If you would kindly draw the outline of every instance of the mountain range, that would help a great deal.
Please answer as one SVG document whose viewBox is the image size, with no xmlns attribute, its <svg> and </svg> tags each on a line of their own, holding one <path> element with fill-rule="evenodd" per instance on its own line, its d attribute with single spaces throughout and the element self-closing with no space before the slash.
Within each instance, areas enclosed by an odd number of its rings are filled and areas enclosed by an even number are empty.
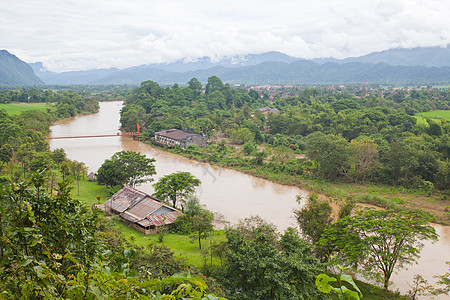
<svg viewBox="0 0 450 300">
<path fill-rule="evenodd" d="M 11 84 L 18 85 L 26 85 L 43 84 L 43 81 L 35 75 L 31 66 L 21 60 L 14 55 L 5 50 L 0 50 L 0 85 L 7 85 Z"/>
<path fill-rule="evenodd" d="M 182 60 L 166 64 L 151 64 L 119 69 L 115 68 L 65 72 L 57 73 L 45 70 L 42 63 L 33 63 L 29 64 L 39 78 L 47 84 L 138 84 L 143 81 L 150 80 L 163 84 L 185 83 L 194 77 L 205 83 L 208 77 L 215 75 L 229 83 L 262 84 L 303 84 L 338 83 L 359 83 L 368 81 L 375 83 L 450 83 L 450 47 L 424 47 L 408 49 L 400 48 L 371 53 L 360 57 L 351 57 L 340 60 L 333 58 L 324 58 L 308 60 L 292 57 L 280 52 L 269 52 L 261 54 L 240 55 L 222 59 L 216 61 L 208 57 L 203 57 L 193 62 Z M 0 55 L 0 67 L 2 66 Z"/>
</svg>

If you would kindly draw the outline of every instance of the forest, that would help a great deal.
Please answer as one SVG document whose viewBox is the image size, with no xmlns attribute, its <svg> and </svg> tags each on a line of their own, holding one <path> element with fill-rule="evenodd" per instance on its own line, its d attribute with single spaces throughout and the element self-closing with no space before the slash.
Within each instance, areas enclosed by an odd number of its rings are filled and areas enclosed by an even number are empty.
<svg viewBox="0 0 450 300">
<path fill-rule="evenodd" d="M 424 240 L 436 240 L 436 232 L 427 224 L 434 216 L 419 210 L 358 211 L 350 198 L 341 205 L 338 220 L 331 220 L 331 206 L 316 193 L 310 193 L 307 206 L 294 212 L 300 229 L 289 228 L 282 234 L 272 225 L 258 218 L 248 218 L 225 230 L 225 240 L 210 250 L 215 262 L 201 267 L 190 266 L 164 245 L 150 243 L 143 248 L 124 236 L 111 221 L 70 192 L 87 173 L 82 163 L 69 160 L 62 149 L 50 150 L 46 138 L 52 120 L 95 111 L 99 108 L 94 92 L 37 90 L 1 90 L 1 102 L 28 100 L 35 95 L 36 102 L 55 102 L 54 111 L 30 111 L 14 116 L 0 109 L 0 156 L 1 160 L 0 221 L 0 286 L 2 299 L 197 299 L 330 299 L 330 291 L 347 299 L 390 299 L 405 299 L 387 292 L 392 271 L 416 260 Z M 144 128 L 143 137 L 150 140 L 155 132 L 167 128 L 190 129 L 208 134 L 212 142 L 206 148 L 168 149 L 173 152 L 229 167 L 255 169 L 274 179 L 284 176 L 288 180 L 324 180 L 328 182 L 388 184 L 416 189 L 446 197 L 449 185 L 449 121 L 428 118 L 425 123 L 418 123 L 414 113 L 449 108 L 449 90 L 404 91 L 371 89 L 366 97 L 361 89 L 352 94 L 324 88 L 294 88 L 277 92 L 229 86 L 213 75 L 204 86 L 194 78 L 185 86 L 160 87 L 156 82 L 145 82 L 128 93 L 117 92 L 118 100 L 126 99 L 121 115 L 122 128 L 128 131 L 137 130 L 136 123 Z M 196 229 L 196 219 L 208 213 L 192 199 L 186 206 L 185 214 L 172 229 L 173 233 L 192 234 Z M 361 272 L 380 283 L 384 290 L 360 283 L 355 284 L 345 268 L 334 273 L 330 267 L 338 264 L 349 266 L 360 265 Z M 428 292 L 448 293 L 448 274 L 438 274 L 443 287 Z M 382 249 L 387 238 L 393 242 L 394 252 L 368 251 L 375 245 Z M 278 112 L 266 114 L 259 110 L 264 107 L 277 108 Z"/>
<path fill-rule="evenodd" d="M 311 176 L 333 180 L 337 179 L 361 183 L 365 181 L 418 188 L 447 189 L 450 185 L 450 138 L 450 122 L 445 119 L 426 118 L 424 122 L 418 122 L 415 114 L 432 110 L 448 110 L 450 106 L 450 89 L 405 90 L 401 89 L 372 89 L 364 96 L 364 90 L 345 91 L 326 88 L 308 88 L 283 91 L 270 95 L 269 91 L 234 87 L 224 83 L 215 75 L 208 79 L 204 91 L 201 83 L 193 77 L 185 87 L 175 86 L 164 88 L 151 81 L 144 82 L 127 97 L 126 104 L 121 113 L 122 128 L 134 131 L 137 123 L 144 127 L 143 137 L 150 139 L 156 131 L 173 128 L 182 129 L 189 128 L 198 133 L 206 133 L 216 145 L 216 149 L 207 159 L 211 161 L 219 161 L 227 165 L 259 164 L 268 161 L 267 167 L 279 168 L 303 176 Z M 220 140 L 225 140 L 231 145 L 246 145 L 247 157 L 229 158 L 220 147 Z M 263 107 L 277 108 L 278 112 L 266 114 L 261 111 Z M 278 160 L 282 166 L 271 164 Z M 300 158 L 303 153 L 308 159 Z M 272 160 L 264 160 L 270 156 Z"/>
</svg>

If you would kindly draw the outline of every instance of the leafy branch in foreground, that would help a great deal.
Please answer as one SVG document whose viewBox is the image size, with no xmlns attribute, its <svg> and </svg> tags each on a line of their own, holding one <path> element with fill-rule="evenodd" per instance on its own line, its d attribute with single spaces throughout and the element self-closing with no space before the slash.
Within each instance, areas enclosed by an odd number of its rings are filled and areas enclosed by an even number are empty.
<svg viewBox="0 0 450 300">
<path fill-rule="evenodd" d="M 349 216 L 341 219 L 326 228 L 319 242 L 321 246 L 328 247 L 341 259 L 351 264 L 362 266 L 365 276 L 381 281 L 385 290 L 387 290 L 392 273 L 406 264 L 412 264 L 420 255 L 420 251 L 424 246 L 423 241 L 427 240 L 436 241 L 438 236 L 434 228 L 429 225 L 429 216 L 422 212 L 395 212 L 391 210 L 380 210 L 366 209 L 357 212 L 355 216 Z"/>
<path fill-rule="evenodd" d="M 443 286 L 432 291 L 432 294 L 436 295 L 443 294 L 449 295 L 450 291 L 450 261 L 448 261 L 446 262 L 449 267 L 449 271 L 443 275 L 435 276 L 440 279 L 437 283 L 438 284 Z"/>
<path fill-rule="evenodd" d="M 339 275 L 335 277 L 331 277 L 323 273 L 318 275 L 315 282 L 316 286 L 318 290 L 324 293 L 328 294 L 332 291 L 336 292 L 339 299 L 352 300 L 352 299 L 357 300 L 361 299 L 363 295 L 355 283 L 350 275 L 343 274 L 344 270 L 349 269 L 341 266 L 337 267 L 340 269 Z M 344 283 L 348 283 L 352 286 L 354 290 L 349 289 Z M 337 283 L 338 287 L 333 287 L 330 283 L 335 283 L 333 282 Z"/>
</svg>

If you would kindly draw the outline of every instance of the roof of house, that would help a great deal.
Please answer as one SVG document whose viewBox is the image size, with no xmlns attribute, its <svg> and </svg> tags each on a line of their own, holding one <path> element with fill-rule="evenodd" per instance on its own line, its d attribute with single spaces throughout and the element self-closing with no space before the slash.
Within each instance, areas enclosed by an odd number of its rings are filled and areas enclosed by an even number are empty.
<svg viewBox="0 0 450 300">
<path fill-rule="evenodd" d="M 154 213 L 159 209 L 164 206 L 170 211 L 174 211 L 176 210 L 160 202 L 147 197 L 139 202 L 135 205 L 122 213 L 124 218 L 132 222 L 136 222 L 143 219 L 148 216 Z"/>
<path fill-rule="evenodd" d="M 278 109 L 277 108 L 263 107 L 264 108 L 260 108 L 259 111 L 264 112 L 278 112 Z"/>
<path fill-rule="evenodd" d="M 200 135 L 192 132 L 189 132 L 177 129 L 169 129 L 171 130 L 166 130 L 154 133 L 156 134 L 154 135 L 158 135 L 166 137 L 173 139 L 178 140 L 184 139 L 190 136 L 196 136 Z"/>
<path fill-rule="evenodd" d="M 163 225 L 170 224 L 174 223 L 178 216 L 181 215 L 181 211 L 175 210 L 174 211 L 158 215 L 150 215 L 136 223 L 144 227 L 148 227 L 152 225 L 158 226 Z"/>
<path fill-rule="evenodd" d="M 112 196 L 105 202 L 105 206 L 108 207 L 120 213 L 121 213 L 130 208 L 140 201 L 145 197 L 149 197 L 155 200 L 156 199 L 145 193 L 135 189 L 128 186 L 124 186 L 123 188 Z"/>
<path fill-rule="evenodd" d="M 165 204 L 145 193 L 125 185 L 121 190 L 112 196 L 105 204 L 106 207 L 112 205 L 112 209 L 120 213 L 119 216 L 128 221 L 134 223 L 136 223 L 144 227 L 148 227 L 152 225 L 158 226 L 173 223 L 181 213 L 181 212 Z"/>
</svg>

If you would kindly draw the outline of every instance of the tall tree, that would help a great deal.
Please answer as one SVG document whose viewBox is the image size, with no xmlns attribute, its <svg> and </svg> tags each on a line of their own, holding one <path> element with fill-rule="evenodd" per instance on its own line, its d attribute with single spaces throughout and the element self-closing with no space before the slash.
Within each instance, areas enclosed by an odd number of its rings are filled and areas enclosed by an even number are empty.
<svg viewBox="0 0 450 300">
<path fill-rule="evenodd" d="M 324 201 L 319 201 L 317 193 L 312 193 L 308 196 L 308 200 L 306 204 L 302 209 L 294 211 L 298 223 L 302 234 L 306 240 L 308 240 L 311 244 L 315 244 L 318 242 L 326 227 L 331 224 L 332 220 L 331 215 L 332 209 L 329 203 Z M 299 197 L 298 202 L 302 199 Z"/>
<path fill-rule="evenodd" d="M 205 93 L 208 94 L 209 94 L 215 91 L 220 91 L 223 87 L 224 85 L 222 81 L 216 76 L 210 76 L 207 81 Z"/>
<path fill-rule="evenodd" d="M 379 210 L 367 209 L 357 212 L 355 216 L 350 216 L 343 218 L 326 228 L 320 240 L 320 245 L 335 249 L 339 256 L 350 263 L 359 264 L 363 267 L 367 277 L 376 279 L 382 282 L 384 289 L 388 289 L 390 278 L 394 270 L 401 268 L 406 264 L 412 264 L 420 255 L 420 250 L 424 247 L 423 240 L 437 241 L 438 236 L 434 228 L 428 224 L 429 216 L 422 212 L 395 212 L 391 210 Z"/>
<path fill-rule="evenodd" d="M 184 205 L 190 195 L 191 196 L 194 192 L 196 187 L 200 185 L 201 181 L 188 172 L 177 172 L 161 177 L 158 182 L 154 184 L 155 192 L 153 196 L 166 201 L 171 201 L 174 207 L 176 207 L 178 201 L 182 202 L 181 207 L 184 212 Z"/>
<path fill-rule="evenodd" d="M 138 123 L 141 127 L 144 123 L 144 122 L 146 111 L 141 105 L 133 104 L 124 107 L 121 112 L 120 123 L 121 121 L 121 127 L 127 131 L 132 132 L 136 132 L 137 130 L 137 125 Z"/>
<path fill-rule="evenodd" d="M 379 165 L 378 156 L 378 148 L 374 141 L 364 137 L 364 138 L 352 140 L 350 143 L 351 155 L 350 161 L 351 169 L 346 173 L 352 178 L 356 181 L 361 180 L 364 182 L 366 177 Z"/>
<path fill-rule="evenodd" d="M 324 134 L 318 131 L 308 135 L 306 142 L 306 151 L 309 158 L 318 162 L 321 175 L 332 179 L 341 175 L 346 168 L 348 168 L 348 162 L 350 155 L 349 147 L 348 143 L 342 136 L 333 134 Z"/>
<path fill-rule="evenodd" d="M 202 85 L 200 81 L 196 78 L 194 76 L 188 83 L 188 88 L 192 91 L 194 95 L 194 99 L 197 99 L 198 95 L 199 96 L 202 89 Z"/>
<path fill-rule="evenodd" d="M 133 151 L 121 151 L 114 154 L 111 158 L 106 160 L 99 169 L 97 179 L 99 183 L 103 183 L 110 186 L 114 186 L 126 184 L 133 187 L 142 183 L 154 180 L 148 176 L 156 174 L 154 163 L 155 159 L 146 157 L 146 156 Z"/>
<path fill-rule="evenodd" d="M 196 235 L 191 236 L 192 239 L 197 239 L 198 241 L 199 249 L 202 249 L 201 240 L 202 239 L 206 239 L 208 235 L 207 234 L 213 230 L 213 225 L 212 223 L 214 218 L 214 214 L 208 210 L 203 208 L 202 208 L 199 213 L 196 214 L 192 216 L 192 229 L 195 234 Z"/>
<path fill-rule="evenodd" d="M 69 164 L 73 178 L 77 181 L 77 195 L 79 195 L 79 185 L 80 177 L 87 175 L 87 168 L 85 164 L 83 162 L 71 161 Z"/>
<path fill-rule="evenodd" d="M 247 227 L 244 233 L 238 228 L 227 230 L 228 249 L 226 253 L 226 260 L 221 282 L 226 288 L 230 299 L 259 299 L 263 300 L 276 299 L 321 299 L 325 298 L 314 286 L 315 277 L 323 270 L 323 266 L 311 254 L 311 246 L 300 238 L 294 229 L 288 229 L 278 242 L 274 237 L 278 234 L 269 226 L 263 224 L 256 227 Z"/>
</svg>

